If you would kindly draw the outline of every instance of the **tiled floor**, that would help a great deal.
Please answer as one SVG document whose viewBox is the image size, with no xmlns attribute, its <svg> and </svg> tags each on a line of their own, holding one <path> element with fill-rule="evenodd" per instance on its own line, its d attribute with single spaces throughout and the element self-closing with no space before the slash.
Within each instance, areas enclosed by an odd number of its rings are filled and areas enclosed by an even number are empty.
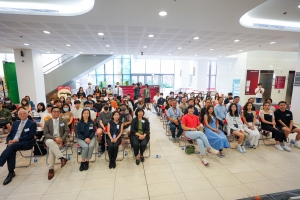
<svg viewBox="0 0 300 200">
<path fill-rule="evenodd" d="M 90 199 L 90 198 L 107 200 L 112 199 L 168 200 L 199 199 L 215 200 L 222 199 L 234 199 L 252 196 L 258 194 L 264 194 L 300 188 L 300 150 L 295 148 L 290 152 L 280 152 L 273 147 L 260 145 L 257 150 L 251 149 L 243 155 L 232 149 L 224 150 L 227 156 L 221 159 L 212 155 L 207 156 L 210 164 L 207 168 L 202 164 L 198 155 L 186 155 L 177 144 L 173 144 L 165 135 L 165 129 L 162 128 L 162 124 L 156 116 L 150 113 L 151 129 L 151 155 L 159 154 L 162 158 L 147 158 L 144 164 L 136 166 L 130 150 L 128 155 L 123 161 L 117 162 L 117 169 L 109 169 L 108 164 L 102 155 L 101 160 L 91 164 L 89 171 L 79 172 L 79 165 L 76 161 L 76 155 L 72 156 L 71 163 L 61 169 L 57 163 L 54 180 L 48 181 L 47 176 L 48 169 L 44 158 L 38 158 L 38 166 L 31 165 L 29 168 L 16 168 L 16 176 L 10 184 L 6 186 L 0 185 L 0 198 L 29 200 L 42 199 L 72 199 Z M 5 165 L 0 170 L 0 181 L 4 180 L 7 174 L 7 169 Z M 17 157 L 17 164 L 21 164 L 29 160 Z M 5 148 L 5 144 L 1 142 L 0 147 L 1 151 Z"/>
</svg>

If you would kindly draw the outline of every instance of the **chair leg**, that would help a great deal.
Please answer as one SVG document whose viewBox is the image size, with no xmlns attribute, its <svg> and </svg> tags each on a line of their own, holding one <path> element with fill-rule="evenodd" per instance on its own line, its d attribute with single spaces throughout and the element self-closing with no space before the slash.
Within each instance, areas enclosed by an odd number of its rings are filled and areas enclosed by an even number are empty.
<svg viewBox="0 0 300 200">
<path fill-rule="evenodd" d="M 33 147 L 31 150 L 30 156 L 24 156 L 21 151 L 19 151 L 20 155 L 24 158 L 29 158 L 29 164 L 28 165 L 20 166 L 16 166 L 16 168 L 25 168 L 29 166 L 30 166 L 32 161 L 31 161 L 33 157 Z"/>
</svg>

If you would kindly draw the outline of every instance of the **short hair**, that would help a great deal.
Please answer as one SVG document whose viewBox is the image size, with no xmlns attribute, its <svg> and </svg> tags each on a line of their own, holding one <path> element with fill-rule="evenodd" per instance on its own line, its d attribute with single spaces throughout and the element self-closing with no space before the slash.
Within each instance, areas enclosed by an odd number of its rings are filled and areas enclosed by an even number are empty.
<svg viewBox="0 0 300 200">
<path fill-rule="evenodd" d="M 285 101 L 281 101 L 277 104 L 279 105 L 283 103 L 287 105 L 287 102 Z"/>
<path fill-rule="evenodd" d="M 160 95 L 163 95 L 163 93 L 160 93 Z"/>
<path fill-rule="evenodd" d="M 26 108 L 22 106 L 17 109 L 17 114 L 20 110 L 21 109 L 22 109 L 26 111 Z"/>
<path fill-rule="evenodd" d="M 138 117 L 138 112 L 142 111 L 143 113 L 143 117 L 145 113 L 143 109 L 141 108 L 137 108 L 135 112 L 135 116 Z"/>
<path fill-rule="evenodd" d="M 108 85 L 108 87 L 111 87 L 111 85 Z"/>
<path fill-rule="evenodd" d="M 59 103 L 57 102 L 61 103 L 62 102 L 58 99 L 57 98 L 54 102 L 54 104 Z"/>
<path fill-rule="evenodd" d="M 75 100 L 74 103 L 75 104 L 79 104 L 82 103 L 78 100 Z"/>
<path fill-rule="evenodd" d="M 72 97 L 77 97 L 77 95 L 75 94 L 73 94 Z"/>
<path fill-rule="evenodd" d="M 270 100 L 271 104 L 273 102 L 271 98 L 267 98 L 265 101 L 265 102 L 269 100 Z"/>
<path fill-rule="evenodd" d="M 92 97 L 94 96 L 90 94 L 86 97 Z"/>
<path fill-rule="evenodd" d="M 238 96 L 234 96 L 234 99 L 239 98 L 241 97 Z"/>
<path fill-rule="evenodd" d="M 219 101 L 219 99 L 223 99 L 222 95 L 221 97 L 220 95 L 218 98 Z"/>
<path fill-rule="evenodd" d="M 189 109 L 193 108 L 194 110 L 194 106 L 192 105 L 190 105 L 186 108 Z"/>
<path fill-rule="evenodd" d="M 59 109 L 60 112 L 60 110 L 57 106 L 53 106 L 51 110 L 52 113 L 54 109 Z"/>
<path fill-rule="evenodd" d="M 178 101 L 174 98 L 170 99 L 172 101 L 176 101 L 176 102 Z"/>
<path fill-rule="evenodd" d="M 48 108 L 51 107 L 52 109 L 53 105 L 50 103 L 48 103 L 46 107 Z"/>
<path fill-rule="evenodd" d="M 120 113 L 117 109 L 116 111 L 112 112 L 112 120 L 115 118 L 113 118 L 116 113 L 118 113 L 120 116 Z M 119 120 L 120 120 L 120 119 L 119 118 Z"/>
<path fill-rule="evenodd" d="M 260 85 L 262 85 L 262 83 L 258 83 L 258 87 Z"/>
<path fill-rule="evenodd" d="M 251 97 L 247 100 L 250 101 L 248 100 L 252 99 L 255 100 L 253 99 L 255 98 Z"/>
<path fill-rule="evenodd" d="M 194 103 L 194 99 L 192 98 L 188 100 L 188 102 L 193 101 Z"/>
<path fill-rule="evenodd" d="M 206 104 L 207 101 L 211 101 L 211 99 L 206 99 L 205 102 Z"/>
<path fill-rule="evenodd" d="M 155 92 L 158 93 L 159 93 L 159 91 Z"/>
<path fill-rule="evenodd" d="M 233 94 L 230 92 L 227 94 L 232 96 Z"/>
<path fill-rule="evenodd" d="M 86 105 L 90 105 L 92 103 L 90 101 L 86 101 L 85 103 L 84 101 L 84 107 Z"/>
</svg>

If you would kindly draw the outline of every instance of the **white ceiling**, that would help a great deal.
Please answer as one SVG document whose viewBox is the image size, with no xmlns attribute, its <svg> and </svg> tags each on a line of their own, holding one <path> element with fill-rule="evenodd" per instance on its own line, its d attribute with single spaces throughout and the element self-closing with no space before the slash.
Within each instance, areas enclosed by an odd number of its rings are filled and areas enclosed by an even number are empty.
<svg viewBox="0 0 300 200">
<path fill-rule="evenodd" d="M 37 50 L 43 52 L 76 54 L 80 52 L 87 54 L 105 54 L 109 53 L 139 55 L 143 51 L 145 55 L 173 56 L 192 57 L 196 56 L 201 57 L 213 57 L 231 55 L 239 53 L 239 50 L 247 51 L 258 50 L 285 51 L 297 51 L 300 38 L 300 33 L 245 28 L 239 24 L 239 19 L 247 12 L 265 2 L 264 0 L 228 0 L 224 1 L 214 0 L 150 0 L 96 0 L 94 8 L 89 12 L 80 16 L 66 17 L 44 16 L 33 16 L 0 14 L 0 47 L 15 49 L 26 48 Z M 158 13 L 163 10 L 169 14 L 161 18 Z M 98 36 L 97 32 L 104 32 L 104 36 Z M 45 30 L 50 31 L 49 35 L 41 32 Z M 154 34 L 154 38 L 149 38 L 148 34 Z M 287 4 L 294 0 L 284 0 Z M 235 39 L 239 38 L 240 42 L 234 43 Z M 271 41 L 275 40 L 276 44 L 270 45 Z M 31 45 L 23 46 L 24 42 Z M 71 44 L 71 47 L 66 47 L 66 44 Z M 197 36 L 201 39 L 193 40 Z M 179 51 L 178 47 L 183 47 Z"/>
</svg>

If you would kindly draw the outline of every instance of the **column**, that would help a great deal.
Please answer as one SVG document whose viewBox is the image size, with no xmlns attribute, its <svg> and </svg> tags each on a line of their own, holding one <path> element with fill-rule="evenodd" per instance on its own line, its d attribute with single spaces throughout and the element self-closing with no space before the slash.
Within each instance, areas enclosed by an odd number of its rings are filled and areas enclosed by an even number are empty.
<svg viewBox="0 0 300 200">
<path fill-rule="evenodd" d="M 24 55 L 22 57 L 19 49 L 14 49 L 14 53 L 16 68 L 17 79 L 18 83 L 19 94 L 20 102 L 26 95 L 30 96 L 31 101 L 33 101 L 37 106 L 37 103 L 42 102 L 46 103 L 45 92 L 45 87 L 43 69 L 43 62 L 42 53 L 37 51 L 28 49 L 22 50 Z"/>
<path fill-rule="evenodd" d="M 208 65 L 209 60 L 199 60 L 198 63 L 198 67 L 196 69 L 196 86 L 195 90 L 204 91 L 206 92 L 207 91 L 208 83 Z"/>
<path fill-rule="evenodd" d="M 293 90 L 291 104 L 291 110 L 293 113 L 293 119 L 294 123 L 299 124 L 300 124 L 300 109 L 299 105 L 300 93 L 300 86 L 293 86 Z M 300 73 L 300 44 L 299 42 L 298 50 L 297 63 L 295 71 L 296 73 Z M 296 77 L 296 75 L 294 76 Z M 295 79 L 296 82 L 296 78 Z M 295 85 L 295 82 L 294 83 Z"/>
</svg>

